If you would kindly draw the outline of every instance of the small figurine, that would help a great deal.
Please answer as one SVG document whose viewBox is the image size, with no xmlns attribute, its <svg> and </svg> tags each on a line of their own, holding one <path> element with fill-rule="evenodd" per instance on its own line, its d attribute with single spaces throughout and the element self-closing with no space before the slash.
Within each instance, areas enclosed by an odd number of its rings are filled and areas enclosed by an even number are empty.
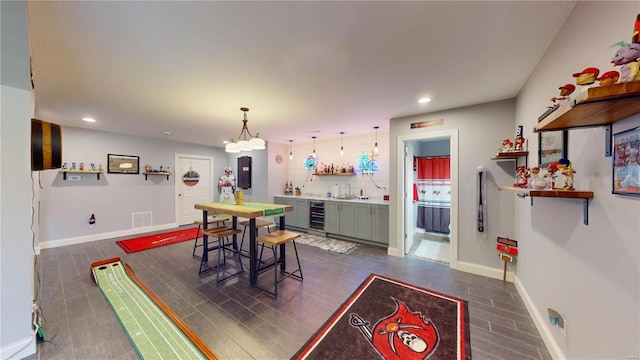
<svg viewBox="0 0 640 360">
<path fill-rule="evenodd" d="M 607 72 L 606 72 L 596 79 L 599 83 L 600 86 L 605 86 L 614 84 L 618 81 L 619 77 L 619 73 L 616 71 L 609 71 Z"/>
<path fill-rule="evenodd" d="M 98 171 L 103 171 L 103 166 L 104 165 L 100 164 L 98 166 Z"/>
<path fill-rule="evenodd" d="M 556 189 L 555 182 L 556 177 L 557 179 L 557 174 L 555 173 L 559 170 L 558 166 L 558 162 L 554 162 L 550 164 L 549 164 L 547 168 L 547 174 L 545 174 L 543 178 L 550 177 L 550 188 L 552 189 Z"/>
<path fill-rule="evenodd" d="M 90 170 L 92 171 L 96 171 L 96 168 L 94 163 L 90 163 Z"/>
<path fill-rule="evenodd" d="M 618 81 L 620 83 L 628 82 L 640 79 L 639 71 L 640 63 L 638 60 L 640 57 L 640 43 L 634 43 L 630 44 L 622 42 L 623 47 L 617 51 L 611 61 L 615 65 L 620 66 L 620 77 Z"/>
<path fill-rule="evenodd" d="M 572 84 L 566 84 L 560 87 L 559 88 L 560 92 L 560 96 L 558 97 L 552 97 L 551 100 L 554 104 L 553 107 L 556 107 L 564 104 L 570 102 L 570 95 L 574 92 L 575 88 L 576 87 Z"/>
<path fill-rule="evenodd" d="M 540 168 L 536 166 L 530 169 L 531 174 L 531 178 L 532 178 L 530 182 L 531 186 L 536 189 L 544 189 L 547 185 L 547 181 L 543 178 L 539 178 Z"/>
<path fill-rule="evenodd" d="M 516 138 L 514 142 L 515 144 L 515 151 L 521 151 L 524 149 L 524 145 L 526 141 L 524 138 Z"/>
<path fill-rule="evenodd" d="M 81 162 L 79 165 L 79 170 L 84 170 L 84 163 Z"/>
<path fill-rule="evenodd" d="M 75 162 L 72 162 L 71 170 L 75 170 L 77 169 L 76 164 Z"/>
<path fill-rule="evenodd" d="M 519 166 L 517 170 L 518 182 L 514 183 L 514 187 L 518 187 L 525 188 L 528 186 L 528 179 L 530 175 L 529 169 L 523 166 Z"/>
<path fill-rule="evenodd" d="M 563 189 L 568 190 L 574 190 L 574 184 L 573 179 L 575 171 L 572 167 L 572 163 L 567 159 L 563 158 L 558 161 L 558 169 L 560 169 L 561 173 L 564 177 L 564 185 Z"/>
<path fill-rule="evenodd" d="M 66 162 L 64 163 L 63 164 L 61 168 L 63 170 L 67 170 L 68 166 Z"/>
<path fill-rule="evenodd" d="M 576 79 L 576 85 L 583 86 L 583 89 L 588 87 L 594 84 L 599 74 L 599 69 L 594 67 L 584 68 L 583 72 L 575 73 L 573 75 Z"/>
<path fill-rule="evenodd" d="M 513 144 L 510 139 L 504 139 L 502 143 L 502 146 L 499 151 L 502 152 L 507 152 L 512 151 L 513 147 Z"/>
<path fill-rule="evenodd" d="M 151 165 L 147 164 L 146 164 L 144 168 L 145 170 L 145 172 L 151 172 L 152 169 Z"/>
</svg>

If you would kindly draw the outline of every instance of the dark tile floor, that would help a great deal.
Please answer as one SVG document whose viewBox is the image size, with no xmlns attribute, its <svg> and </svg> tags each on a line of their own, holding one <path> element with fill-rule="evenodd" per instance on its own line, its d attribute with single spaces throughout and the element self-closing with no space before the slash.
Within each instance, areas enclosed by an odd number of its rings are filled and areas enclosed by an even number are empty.
<svg viewBox="0 0 640 360">
<path fill-rule="evenodd" d="M 90 263 L 117 256 L 132 267 L 138 277 L 148 286 L 209 345 L 221 359 L 288 359 L 300 348 L 370 273 L 380 274 L 467 300 L 469 304 L 472 359 L 552 359 L 513 284 L 453 270 L 445 265 L 410 257 L 389 257 L 383 248 L 362 245 L 348 255 L 333 253 L 306 245 L 298 244 L 304 275 L 303 283 L 289 278 L 281 283 L 278 300 L 248 285 L 248 272 L 239 277 L 224 282 L 216 287 L 214 273 L 198 277 L 199 260 L 192 257 L 193 241 L 185 242 L 127 255 L 112 239 L 43 250 L 37 258 L 37 297 L 44 316 L 45 341 L 38 344 L 38 352 L 30 359 L 138 359 L 136 353 L 109 306 L 90 276 Z M 260 283 L 267 287 L 272 274 L 260 276 Z M 293 257 L 293 250 L 286 254 Z M 345 353 L 345 358 L 354 358 Z"/>
</svg>

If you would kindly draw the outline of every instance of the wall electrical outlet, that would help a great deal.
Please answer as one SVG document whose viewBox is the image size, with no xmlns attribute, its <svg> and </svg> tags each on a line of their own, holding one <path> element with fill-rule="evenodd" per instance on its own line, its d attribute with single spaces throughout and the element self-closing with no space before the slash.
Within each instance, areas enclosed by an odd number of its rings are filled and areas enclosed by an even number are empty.
<svg viewBox="0 0 640 360">
<path fill-rule="evenodd" d="M 552 325 L 560 327 L 561 329 L 565 329 L 566 322 L 564 316 L 557 311 L 551 308 L 548 308 L 548 312 L 549 320 Z"/>
</svg>

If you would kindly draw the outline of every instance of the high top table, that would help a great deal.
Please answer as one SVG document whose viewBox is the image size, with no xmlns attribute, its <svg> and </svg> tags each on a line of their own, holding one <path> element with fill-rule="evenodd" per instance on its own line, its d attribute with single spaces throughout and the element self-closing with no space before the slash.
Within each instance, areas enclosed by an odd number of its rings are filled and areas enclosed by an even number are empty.
<svg viewBox="0 0 640 360">
<path fill-rule="evenodd" d="M 250 231 L 250 285 L 255 288 L 257 281 L 257 253 L 256 236 L 257 232 L 256 225 L 256 218 L 264 216 L 269 216 L 280 215 L 279 226 L 280 230 L 285 230 L 285 213 L 293 210 L 292 205 L 246 202 L 239 206 L 235 202 L 223 201 L 219 202 L 197 203 L 194 208 L 203 211 L 203 231 L 207 229 L 208 221 L 208 216 L 212 214 L 224 214 L 232 216 L 232 228 L 237 228 L 238 224 L 237 217 L 248 218 L 250 223 L 249 229 Z M 206 262 L 208 259 L 207 243 L 208 245 L 208 236 L 204 235 L 204 242 L 202 259 Z M 233 235 L 234 239 L 238 235 Z M 285 267 L 283 262 L 282 267 Z"/>
</svg>

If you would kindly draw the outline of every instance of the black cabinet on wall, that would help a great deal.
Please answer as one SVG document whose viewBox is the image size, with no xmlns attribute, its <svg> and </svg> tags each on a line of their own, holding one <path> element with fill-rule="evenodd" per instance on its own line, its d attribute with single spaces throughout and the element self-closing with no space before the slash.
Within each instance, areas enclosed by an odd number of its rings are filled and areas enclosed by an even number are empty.
<svg viewBox="0 0 640 360">
<path fill-rule="evenodd" d="M 242 156 L 244 157 L 239 157 L 237 161 L 238 165 L 238 172 L 237 187 L 244 189 L 250 189 L 251 187 L 252 158 L 248 156 Z"/>
</svg>

